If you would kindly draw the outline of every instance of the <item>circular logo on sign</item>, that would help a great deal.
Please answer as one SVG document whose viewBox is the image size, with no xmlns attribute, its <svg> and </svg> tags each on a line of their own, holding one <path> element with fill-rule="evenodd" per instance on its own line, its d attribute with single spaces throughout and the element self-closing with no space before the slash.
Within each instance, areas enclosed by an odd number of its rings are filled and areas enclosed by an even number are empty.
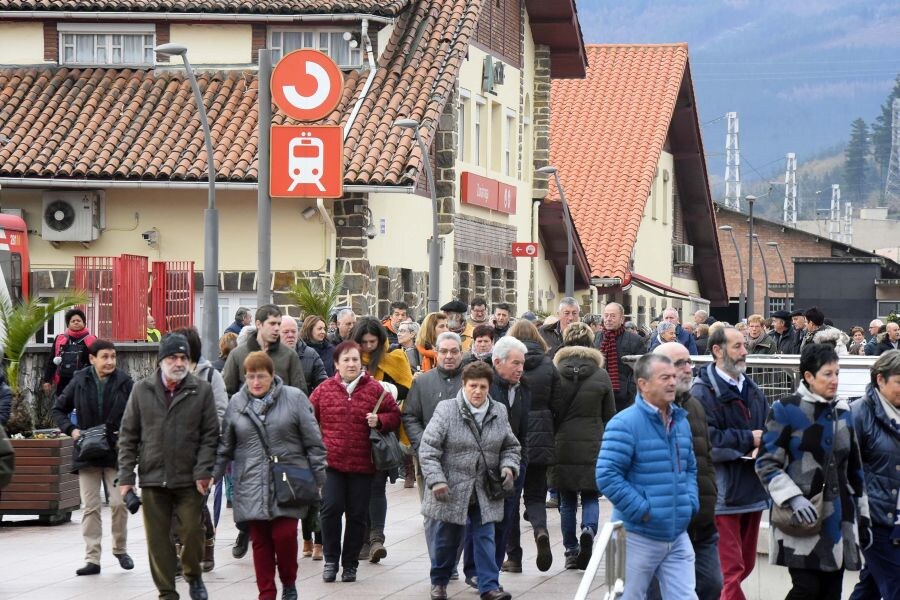
<svg viewBox="0 0 900 600">
<path fill-rule="evenodd" d="M 273 71 L 271 81 L 271 91 L 273 100 L 282 112 L 296 120 L 307 121 L 317 121 L 323 119 L 335 109 L 340 100 L 343 84 L 343 75 L 333 60 L 322 52 L 309 49 L 300 49 L 285 55 L 276 65 Z"/>
<path fill-rule="evenodd" d="M 536 254 L 537 250 L 536 246 L 532 244 L 530 244 L 526 246 L 526 254 L 532 256 Z"/>
</svg>

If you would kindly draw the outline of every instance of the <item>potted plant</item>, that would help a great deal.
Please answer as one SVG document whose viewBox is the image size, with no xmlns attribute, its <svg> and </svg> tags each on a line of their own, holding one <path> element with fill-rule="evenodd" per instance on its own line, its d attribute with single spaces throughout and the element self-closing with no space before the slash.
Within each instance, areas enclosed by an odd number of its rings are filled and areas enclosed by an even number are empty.
<svg viewBox="0 0 900 600">
<path fill-rule="evenodd" d="M 303 279 L 291 287 L 289 293 L 304 317 L 312 315 L 319 316 L 328 324 L 332 312 L 337 306 L 343 287 L 344 277 L 341 270 L 337 269 L 334 275 L 323 277 L 320 283 Z"/>
<path fill-rule="evenodd" d="M 27 344 L 34 334 L 58 312 L 86 302 L 86 295 L 78 293 L 51 298 L 45 302 L 32 299 L 14 306 L 7 295 L 0 293 L 0 343 L 3 349 L 6 379 L 12 391 L 12 408 L 7 427 L 16 455 L 16 465 L 11 484 L 4 490 L 0 506 L 0 519 L 5 514 L 36 514 L 44 522 L 52 523 L 68 521 L 71 517 L 71 512 L 79 506 L 80 498 L 77 475 L 71 474 L 73 441 L 70 437 L 60 434 L 52 418 L 53 397 L 39 392 L 36 396 L 31 386 L 39 387 L 39 381 L 29 381 L 21 366 Z"/>
</svg>

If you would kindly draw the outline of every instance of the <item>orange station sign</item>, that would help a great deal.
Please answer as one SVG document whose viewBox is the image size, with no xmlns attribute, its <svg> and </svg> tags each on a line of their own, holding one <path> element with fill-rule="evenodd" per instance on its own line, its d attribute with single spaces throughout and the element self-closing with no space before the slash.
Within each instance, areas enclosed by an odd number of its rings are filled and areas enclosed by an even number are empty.
<svg viewBox="0 0 900 600">
<path fill-rule="evenodd" d="M 463 171 L 461 175 L 461 199 L 463 203 L 513 215 L 516 211 L 516 187 L 486 177 Z"/>
</svg>

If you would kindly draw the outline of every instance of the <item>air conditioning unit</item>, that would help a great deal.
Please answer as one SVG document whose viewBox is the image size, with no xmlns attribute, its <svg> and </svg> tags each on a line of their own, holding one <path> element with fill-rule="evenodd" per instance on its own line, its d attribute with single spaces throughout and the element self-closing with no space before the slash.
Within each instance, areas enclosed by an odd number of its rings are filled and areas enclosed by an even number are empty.
<svg viewBox="0 0 900 600">
<path fill-rule="evenodd" d="M 682 244 L 676 244 L 673 246 L 674 260 L 674 264 L 677 266 L 689 266 L 694 264 L 694 249 L 692 245 Z"/>
<path fill-rule="evenodd" d="M 482 92 L 496 95 L 495 86 L 504 84 L 505 79 L 505 67 L 502 61 L 495 61 L 491 55 L 486 55 L 484 59 L 482 78 Z"/>
<path fill-rule="evenodd" d="M 89 242 L 97 239 L 105 225 L 103 191 L 45 191 L 43 195 L 42 227 L 41 234 L 43 239 L 57 242 L 64 241 Z"/>
</svg>

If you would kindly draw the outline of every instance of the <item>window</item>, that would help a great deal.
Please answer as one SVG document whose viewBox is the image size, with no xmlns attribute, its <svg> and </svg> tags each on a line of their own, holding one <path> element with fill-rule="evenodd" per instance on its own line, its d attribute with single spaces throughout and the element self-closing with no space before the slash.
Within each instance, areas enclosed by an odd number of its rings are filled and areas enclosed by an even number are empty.
<svg viewBox="0 0 900 600">
<path fill-rule="evenodd" d="M 470 95 L 468 90 L 460 89 L 459 101 L 457 109 L 458 129 L 458 141 L 457 158 L 461 161 L 467 161 L 469 158 L 468 145 L 468 122 L 467 115 L 469 108 L 469 101 Z"/>
<path fill-rule="evenodd" d="M 669 205 L 668 201 L 669 189 L 669 182 L 670 176 L 668 170 L 663 170 L 662 213 L 662 222 L 664 225 L 668 223 L 668 217 Z"/>
<path fill-rule="evenodd" d="M 273 63 L 289 52 L 303 48 L 307 48 L 321 51 L 330 57 L 342 68 L 352 68 L 361 67 L 363 60 L 363 55 L 358 33 L 352 33 L 346 30 L 300 29 L 275 29 L 270 32 L 270 47 L 272 51 Z"/>
<path fill-rule="evenodd" d="M 878 301 L 877 311 L 878 315 L 878 318 L 884 319 L 892 313 L 896 314 L 900 314 L 900 301 Z"/>
<path fill-rule="evenodd" d="M 482 97 L 476 97 L 476 103 L 474 115 L 474 164 L 482 166 L 482 150 L 484 146 L 483 133 L 482 124 L 486 110 L 486 100 Z"/>
<path fill-rule="evenodd" d="M 515 169 L 513 163 L 513 154 L 516 147 L 516 119 L 514 114 L 507 113 L 506 120 L 506 125 L 504 151 L 504 174 L 508 176 L 514 175 Z"/>
<path fill-rule="evenodd" d="M 769 297 L 769 313 L 781 310 L 785 310 L 787 306 L 786 301 L 788 299 L 781 297 Z"/>
<path fill-rule="evenodd" d="M 150 66 L 154 64 L 155 29 L 154 25 L 106 24 L 71 24 L 59 23 L 60 64 L 68 65 L 123 65 Z"/>
</svg>

